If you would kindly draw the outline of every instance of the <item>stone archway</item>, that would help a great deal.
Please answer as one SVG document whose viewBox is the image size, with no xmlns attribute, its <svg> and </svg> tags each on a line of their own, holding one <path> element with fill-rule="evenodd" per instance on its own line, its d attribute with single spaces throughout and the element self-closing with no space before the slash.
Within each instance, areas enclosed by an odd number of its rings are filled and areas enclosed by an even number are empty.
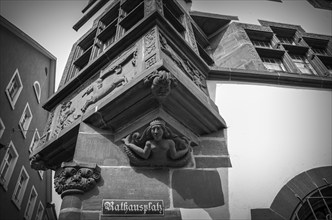
<svg viewBox="0 0 332 220">
<path fill-rule="evenodd" d="M 305 201 L 308 195 L 310 195 L 318 189 L 323 187 L 332 186 L 332 166 L 325 166 L 311 169 L 303 172 L 299 174 L 292 179 L 283 186 L 274 199 L 270 207 L 271 208 L 259 208 L 251 210 L 251 220 L 270 219 L 292 219 L 294 213 L 298 208 L 301 202 Z"/>
</svg>

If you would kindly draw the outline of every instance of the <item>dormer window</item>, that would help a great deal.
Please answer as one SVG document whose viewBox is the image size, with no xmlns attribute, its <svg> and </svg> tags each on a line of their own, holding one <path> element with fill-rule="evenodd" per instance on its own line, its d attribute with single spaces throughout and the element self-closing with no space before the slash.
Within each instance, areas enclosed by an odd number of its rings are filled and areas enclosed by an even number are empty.
<svg viewBox="0 0 332 220">
<path fill-rule="evenodd" d="M 183 25 L 183 18 L 184 14 L 178 5 L 172 0 L 164 0 L 163 3 L 164 3 L 163 7 L 164 11 L 164 16 L 179 33 L 184 37 L 184 34 L 185 28 Z"/>
<path fill-rule="evenodd" d="M 270 71 L 275 72 L 275 71 L 278 72 L 278 71 L 281 72 L 285 72 L 286 70 L 286 69 L 281 59 L 277 58 L 262 57 L 261 59 L 265 67 Z"/>
<path fill-rule="evenodd" d="M 271 43 L 270 41 L 266 41 L 252 40 L 253 45 L 259 47 L 273 48 L 272 47 Z"/>
<path fill-rule="evenodd" d="M 317 48 L 313 47 L 312 49 L 315 54 L 328 56 L 328 54 L 326 48 Z"/>
<path fill-rule="evenodd" d="M 330 74 L 331 77 L 332 75 L 332 64 L 325 64 L 326 67 Z"/>
<path fill-rule="evenodd" d="M 296 34 L 297 30 L 296 29 L 280 27 L 272 26 L 270 26 L 270 27 L 276 35 L 280 42 L 284 44 L 293 45 L 297 45 L 295 44 L 295 40 L 294 38 Z"/>
<path fill-rule="evenodd" d="M 317 75 L 316 71 L 313 68 L 309 62 L 305 55 L 291 54 L 290 55 L 294 63 L 299 70 L 302 74 Z"/>
<path fill-rule="evenodd" d="M 282 37 L 278 36 L 278 40 L 279 39 L 281 43 L 293 45 L 295 45 L 294 38 L 292 37 Z"/>
<path fill-rule="evenodd" d="M 273 33 L 265 31 L 259 31 L 248 29 L 246 29 L 246 32 L 249 38 L 254 46 L 260 48 L 272 48 L 271 39 L 272 41 Z"/>
</svg>

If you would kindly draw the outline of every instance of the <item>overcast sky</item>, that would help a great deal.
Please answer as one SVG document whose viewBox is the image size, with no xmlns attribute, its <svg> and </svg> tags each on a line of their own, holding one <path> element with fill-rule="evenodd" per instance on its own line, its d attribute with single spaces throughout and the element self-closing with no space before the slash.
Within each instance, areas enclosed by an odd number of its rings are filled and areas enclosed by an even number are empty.
<svg viewBox="0 0 332 220">
<path fill-rule="evenodd" d="M 87 23 L 77 32 L 71 28 L 82 16 L 81 10 L 86 6 L 88 0 L 42 0 L 0 0 L 0 14 L 30 36 L 57 57 L 57 68 L 56 87 L 57 89 L 66 62 L 73 44 L 91 27 L 92 22 Z M 307 32 L 332 35 L 331 27 L 332 12 L 328 10 L 316 9 L 304 0 L 283 0 L 283 3 L 263 0 L 193 0 L 192 10 L 229 15 L 238 16 L 241 23 L 247 23 L 258 24 L 258 19 L 301 25 Z"/>
</svg>

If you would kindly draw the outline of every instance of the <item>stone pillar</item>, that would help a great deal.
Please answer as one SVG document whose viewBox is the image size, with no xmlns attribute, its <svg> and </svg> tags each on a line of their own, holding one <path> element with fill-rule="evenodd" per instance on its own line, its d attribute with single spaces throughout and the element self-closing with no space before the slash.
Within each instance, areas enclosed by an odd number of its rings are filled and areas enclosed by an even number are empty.
<svg viewBox="0 0 332 220">
<path fill-rule="evenodd" d="M 63 220 L 68 219 L 76 220 L 81 219 L 81 210 L 82 206 L 81 195 L 89 191 L 95 187 L 97 183 L 100 179 L 100 168 L 95 164 L 82 163 L 70 162 L 63 162 L 60 168 L 56 171 L 54 179 L 55 189 L 57 193 L 61 194 L 62 202 L 59 218 L 59 220 Z"/>
</svg>

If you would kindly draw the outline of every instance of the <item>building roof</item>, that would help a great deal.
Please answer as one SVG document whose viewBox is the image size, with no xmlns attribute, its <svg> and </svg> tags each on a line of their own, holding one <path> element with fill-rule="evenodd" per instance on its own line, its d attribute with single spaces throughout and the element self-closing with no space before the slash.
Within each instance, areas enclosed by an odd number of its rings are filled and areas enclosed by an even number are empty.
<svg viewBox="0 0 332 220">
<path fill-rule="evenodd" d="M 48 57 L 50 59 L 56 61 L 56 57 L 47 50 L 37 42 L 28 35 L 11 23 L 3 17 L 0 14 L 0 25 L 7 29 L 14 34 L 26 42 L 44 55 Z"/>
<path fill-rule="evenodd" d="M 196 23 L 203 31 L 207 37 L 208 37 L 233 20 L 239 20 L 237 16 L 233 16 L 216 14 L 203 12 L 197 11 L 190 11 L 190 14 L 193 19 Z"/>
</svg>

